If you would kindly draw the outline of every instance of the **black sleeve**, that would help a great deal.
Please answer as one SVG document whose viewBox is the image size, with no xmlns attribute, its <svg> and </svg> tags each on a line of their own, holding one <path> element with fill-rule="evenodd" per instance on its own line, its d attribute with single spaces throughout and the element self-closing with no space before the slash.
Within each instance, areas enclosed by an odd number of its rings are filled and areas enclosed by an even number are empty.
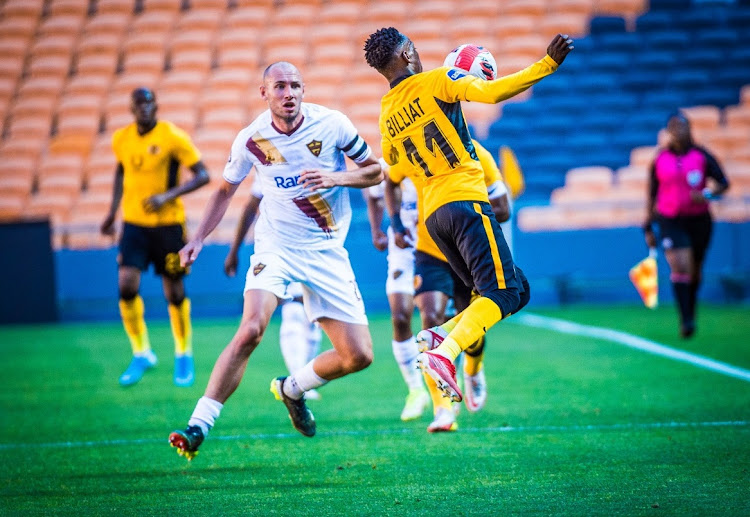
<svg viewBox="0 0 750 517">
<path fill-rule="evenodd" d="M 729 183 L 717 159 L 709 152 L 706 149 L 700 148 L 700 150 L 704 155 L 706 159 L 706 172 L 705 170 L 706 177 L 710 177 L 717 181 L 720 184 L 728 187 Z"/>
</svg>

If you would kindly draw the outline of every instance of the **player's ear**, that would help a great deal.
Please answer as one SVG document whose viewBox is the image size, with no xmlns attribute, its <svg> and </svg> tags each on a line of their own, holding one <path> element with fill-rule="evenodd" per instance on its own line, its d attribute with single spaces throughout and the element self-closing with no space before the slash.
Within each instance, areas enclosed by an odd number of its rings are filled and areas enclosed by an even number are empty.
<svg viewBox="0 0 750 517">
<path fill-rule="evenodd" d="M 268 99 L 266 93 L 266 88 L 264 84 L 259 87 L 259 91 L 261 96 L 264 100 L 268 101 Z"/>
</svg>

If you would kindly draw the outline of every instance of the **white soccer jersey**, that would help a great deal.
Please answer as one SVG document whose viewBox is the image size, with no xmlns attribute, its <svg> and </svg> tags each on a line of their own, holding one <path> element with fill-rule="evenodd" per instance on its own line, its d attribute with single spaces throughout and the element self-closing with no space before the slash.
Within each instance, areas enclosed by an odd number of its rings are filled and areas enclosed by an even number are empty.
<svg viewBox="0 0 750 517">
<path fill-rule="evenodd" d="M 409 229 L 413 236 L 416 236 L 416 227 L 418 215 L 417 204 L 417 196 L 416 189 L 409 178 L 405 178 L 399 185 L 401 189 L 401 205 L 399 214 L 405 227 Z M 385 180 L 377 185 L 370 187 L 368 192 L 373 198 L 380 199 L 384 198 L 384 190 Z"/>
<path fill-rule="evenodd" d="M 344 186 L 314 191 L 302 187 L 298 179 L 303 170 L 346 171 L 345 155 L 360 164 L 373 153 L 348 118 L 340 112 L 310 103 L 302 103 L 301 110 L 304 119 L 295 130 L 288 134 L 276 129 L 269 110 L 261 114 L 248 126 L 240 131 L 233 144 L 229 160 L 225 166 L 223 177 L 228 183 L 239 184 L 255 166 L 263 197 L 255 230 L 256 246 L 273 243 L 295 248 L 324 249 L 343 244 L 351 221 L 351 210 L 348 191 Z"/>
</svg>

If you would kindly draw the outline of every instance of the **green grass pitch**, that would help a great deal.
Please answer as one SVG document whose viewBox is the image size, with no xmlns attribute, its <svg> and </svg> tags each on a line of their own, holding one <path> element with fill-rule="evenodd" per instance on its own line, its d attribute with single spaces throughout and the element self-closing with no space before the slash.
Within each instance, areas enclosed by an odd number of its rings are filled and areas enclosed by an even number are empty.
<svg viewBox="0 0 750 517">
<path fill-rule="evenodd" d="M 172 347 L 168 321 L 148 321 L 153 347 L 162 362 L 137 385 L 123 390 L 116 381 L 129 359 L 129 348 L 120 323 L 79 324 L 0 328 L 0 515 L 318 515 L 553 515 L 652 516 L 750 515 L 750 382 L 610 342 L 526 326 L 517 321 L 502 322 L 490 331 L 486 365 L 490 397 L 484 410 L 476 414 L 461 410 L 458 433 L 431 435 L 425 431 L 429 418 L 403 424 L 398 418 L 406 392 L 390 350 L 390 322 L 385 315 L 371 317 L 376 359 L 369 369 L 322 387 L 322 400 L 310 403 L 318 423 L 318 436 L 310 440 L 293 431 L 284 408 L 268 391 L 270 378 L 285 373 L 278 346 L 278 320 L 274 320 L 251 362 L 240 388 L 230 400 L 195 460 L 189 464 L 166 444 L 172 429 L 183 428 L 206 384 L 214 360 L 234 332 L 236 320 L 201 320 L 193 322 L 197 380 L 192 389 L 172 386 Z M 667 306 L 652 312 L 635 306 L 602 308 L 575 307 L 537 312 L 579 323 L 617 329 L 747 370 L 750 366 L 750 315 L 747 306 L 702 307 L 697 336 L 688 342 L 678 339 L 675 309 Z"/>
</svg>

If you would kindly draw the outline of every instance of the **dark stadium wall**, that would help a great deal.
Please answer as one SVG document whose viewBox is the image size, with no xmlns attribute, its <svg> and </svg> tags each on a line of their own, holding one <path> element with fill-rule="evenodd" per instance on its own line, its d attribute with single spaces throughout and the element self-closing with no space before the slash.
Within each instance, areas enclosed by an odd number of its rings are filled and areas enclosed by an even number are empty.
<svg viewBox="0 0 750 517">
<path fill-rule="evenodd" d="M 51 229 L 47 220 L 0 224 L 0 273 L 2 292 L 0 299 L 0 324 L 31 323 L 53 322 L 58 320 L 57 288 L 55 278 L 54 258 L 51 246 Z"/>
<path fill-rule="evenodd" d="M 639 304 L 638 295 L 628 279 L 628 269 L 647 254 L 639 228 L 616 229 L 562 232 L 515 233 L 514 240 L 516 260 L 531 282 L 533 296 L 528 308 L 575 303 L 614 303 Z M 117 296 L 116 249 L 83 251 L 60 250 L 55 255 L 59 310 L 62 321 L 119 319 Z M 738 224 L 717 223 L 705 268 L 705 280 L 701 293 L 702 300 L 722 303 L 750 300 L 750 223 Z M 237 317 L 241 314 L 244 273 L 229 279 L 223 274 L 223 261 L 229 246 L 207 245 L 185 283 L 195 317 Z M 372 248 L 369 228 L 366 223 L 354 221 L 346 244 L 368 311 L 374 313 L 388 310 L 385 289 L 386 256 Z M 168 318 L 160 281 L 150 273 L 143 275 L 141 292 L 146 304 L 147 318 Z M 659 257 L 660 300 L 668 304 L 672 299 L 666 262 Z M 240 270 L 245 271 L 253 247 L 247 245 L 242 252 Z"/>
</svg>

